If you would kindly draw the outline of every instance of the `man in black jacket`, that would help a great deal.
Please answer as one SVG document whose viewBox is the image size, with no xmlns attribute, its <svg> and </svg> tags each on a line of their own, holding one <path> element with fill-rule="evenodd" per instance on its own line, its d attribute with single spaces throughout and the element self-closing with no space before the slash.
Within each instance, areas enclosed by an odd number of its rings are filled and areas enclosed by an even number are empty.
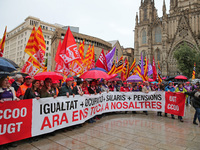
<svg viewBox="0 0 200 150">
<path fill-rule="evenodd" d="M 192 105 L 195 109 L 196 110 L 193 121 L 193 124 L 198 125 L 196 121 L 198 117 L 199 122 L 200 124 L 200 87 L 197 87 L 195 91 L 190 92 L 186 92 L 184 93 L 192 97 L 191 99 Z"/>
<path fill-rule="evenodd" d="M 70 95 L 74 95 L 72 89 L 73 91 L 72 84 L 72 80 L 73 82 L 72 78 L 67 78 L 66 81 L 66 85 L 61 87 L 60 91 L 58 95 L 59 96 L 65 96 L 69 97 Z"/>
<path fill-rule="evenodd" d="M 21 86 L 24 80 L 22 75 L 20 74 L 16 74 L 15 77 L 15 81 L 13 82 L 11 86 L 14 87 L 15 91 L 17 92 L 17 91 L 19 87 L 20 86 Z"/>
</svg>

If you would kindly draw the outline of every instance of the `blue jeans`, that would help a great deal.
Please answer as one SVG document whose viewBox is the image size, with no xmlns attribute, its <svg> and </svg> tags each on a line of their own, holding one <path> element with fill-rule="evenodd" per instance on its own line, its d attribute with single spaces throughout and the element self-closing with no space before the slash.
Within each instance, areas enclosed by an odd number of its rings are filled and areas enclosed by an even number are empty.
<svg viewBox="0 0 200 150">
<path fill-rule="evenodd" d="M 194 117 L 193 122 L 196 122 L 197 118 L 198 118 L 200 124 L 200 108 L 195 108 L 196 111 Z"/>
<path fill-rule="evenodd" d="M 190 104 L 190 96 L 188 96 L 187 99 L 186 103 L 189 104 Z"/>
</svg>

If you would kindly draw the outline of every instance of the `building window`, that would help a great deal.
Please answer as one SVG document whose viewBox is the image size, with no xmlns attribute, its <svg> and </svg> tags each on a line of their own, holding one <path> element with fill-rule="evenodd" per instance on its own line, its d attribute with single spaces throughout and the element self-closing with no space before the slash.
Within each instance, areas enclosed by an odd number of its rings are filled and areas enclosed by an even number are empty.
<svg viewBox="0 0 200 150">
<path fill-rule="evenodd" d="M 46 47 L 46 50 L 49 50 L 49 47 Z"/>
<path fill-rule="evenodd" d="M 162 40 L 161 29 L 160 27 L 156 27 L 155 30 L 155 42 L 157 43 L 161 43 Z"/>
<path fill-rule="evenodd" d="M 144 8 L 144 21 L 147 20 L 147 8 Z"/>
<path fill-rule="evenodd" d="M 156 52 L 157 57 L 157 61 L 160 61 L 160 50 L 158 48 Z"/>
<path fill-rule="evenodd" d="M 46 30 L 48 30 L 48 27 L 46 27 Z"/>
<path fill-rule="evenodd" d="M 147 43 L 146 40 L 146 32 L 144 28 L 142 31 L 142 44 L 146 44 Z"/>
<path fill-rule="evenodd" d="M 143 57 L 143 61 L 145 59 L 146 55 L 146 51 L 144 49 L 141 53 Z"/>
<path fill-rule="evenodd" d="M 49 41 L 47 41 L 47 45 L 49 45 Z"/>
<path fill-rule="evenodd" d="M 118 56 L 118 49 L 116 49 L 116 56 Z"/>
</svg>

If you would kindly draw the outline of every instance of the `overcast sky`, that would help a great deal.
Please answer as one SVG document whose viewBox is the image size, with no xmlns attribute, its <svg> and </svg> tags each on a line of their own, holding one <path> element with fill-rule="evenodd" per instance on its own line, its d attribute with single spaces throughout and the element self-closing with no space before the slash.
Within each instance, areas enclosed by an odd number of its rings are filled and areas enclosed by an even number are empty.
<svg viewBox="0 0 200 150">
<path fill-rule="evenodd" d="M 85 34 L 100 38 L 107 41 L 115 40 L 119 40 L 120 44 L 125 47 L 134 47 L 134 35 L 133 31 L 135 26 L 135 16 L 137 11 L 138 13 L 141 0 L 0 0 L 0 38 L 2 38 L 6 25 L 8 32 L 23 22 L 26 17 L 31 16 L 37 17 L 41 20 L 52 24 L 56 23 L 68 26 L 75 26 L 79 27 L 79 32 Z M 155 4 L 158 11 L 159 18 L 162 14 L 163 0 L 155 0 Z M 166 0 L 167 11 L 169 11 L 169 6 L 170 0 Z"/>
</svg>

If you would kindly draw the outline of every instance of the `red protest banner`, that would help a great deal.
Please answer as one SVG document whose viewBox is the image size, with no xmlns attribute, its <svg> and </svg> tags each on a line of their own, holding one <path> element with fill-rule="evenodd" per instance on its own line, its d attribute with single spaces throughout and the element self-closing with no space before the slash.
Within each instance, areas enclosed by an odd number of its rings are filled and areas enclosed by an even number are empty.
<svg viewBox="0 0 200 150">
<path fill-rule="evenodd" d="M 166 92 L 165 95 L 165 101 L 166 99 L 165 108 L 165 112 L 171 114 L 177 115 L 180 116 L 184 116 L 185 102 L 185 98 L 186 98 L 185 94 L 181 93 Z"/>
<path fill-rule="evenodd" d="M 31 137 L 32 115 L 32 99 L 28 100 L 22 100 L 18 102 L 16 101 L 8 101 L 0 104 L 0 145 L 16 141 L 27 138 Z"/>
</svg>

